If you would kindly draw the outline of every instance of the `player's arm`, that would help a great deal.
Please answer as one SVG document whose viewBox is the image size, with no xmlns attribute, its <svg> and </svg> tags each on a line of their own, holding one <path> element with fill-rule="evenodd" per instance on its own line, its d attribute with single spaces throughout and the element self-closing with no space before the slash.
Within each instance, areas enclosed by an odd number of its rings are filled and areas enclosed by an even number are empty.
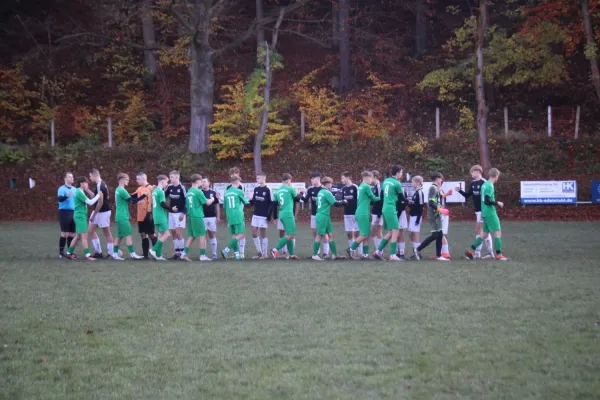
<svg viewBox="0 0 600 400">
<path fill-rule="evenodd" d="M 492 200 L 490 196 L 486 194 L 484 197 L 484 204 L 488 205 L 489 206 L 500 206 L 501 208 L 503 207 L 503 203 L 496 200 Z"/>
<path fill-rule="evenodd" d="M 423 212 L 423 208 L 422 199 L 423 195 L 421 191 L 421 193 L 417 192 L 415 197 L 415 201 L 413 203 L 410 210 L 414 210 L 414 212 L 417 218 L 416 219 L 416 225 L 420 224 L 422 218 Z"/>
<path fill-rule="evenodd" d="M 294 217 L 297 217 L 299 213 L 301 208 L 300 203 L 300 196 L 298 195 L 297 194 L 295 198 L 294 196 Z"/>
<path fill-rule="evenodd" d="M 396 190 L 398 194 L 398 201 L 400 202 L 405 202 L 404 189 L 401 183 L 397 181 L 394 184 Z"/>
<path fill-rule="evenodd" d="M 215 193 L 214 199 L 217 199 L 216 210 L 216 214 L 217 222 L 221 220 L 221 208 L 218 200 Z"/>
<path fill-rule="evenodd" d="M 206 205 L 209 206 L 213 204 L 215 200 L 215 198 L 213 197 L 209 199 L 200 191 L 201 195 L 200 198 L 200 202 L 202 205 Z"/>
<path fill-rule="evenodd" d="M 58 189 L 57 196 L 57 200 L 59 203 L 64 201 L 68 199 L 69 197 L 69 191 L 61 190 L 63 189 L 62 187 Z"/>
<path fill-rule="evenodd" d="M 460 186 L 459 187 L 457 184 L 456 189 L 460 195 L 461 194 L 465 199 L 466 200 L 473 195 L 472 188 L 472 187 L 470 184 L 467 192 L 463 191 Z"/>
<path fill-rule="evenodd" d="M 374 195 L 374 194 L 370 186 L 368 186 L 367 189 L 367 195 L 369 198 L 371 203 L 374 203 L 380 200 L 380 197 Z"/>
</svg>

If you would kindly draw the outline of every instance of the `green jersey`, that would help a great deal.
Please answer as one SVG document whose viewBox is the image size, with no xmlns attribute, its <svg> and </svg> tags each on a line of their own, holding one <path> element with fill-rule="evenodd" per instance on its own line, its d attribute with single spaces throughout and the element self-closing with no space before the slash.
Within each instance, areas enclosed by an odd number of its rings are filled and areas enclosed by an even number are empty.
<svg viewBox="0 0 600 400">
<path fill-rule="evenodd" d="M 204 218 L 204 214 L 203 205 L 207 203 L 208 200 L 200 189 L 192 187 L 187 192 L 186 199 L 187 197 L 187 213 L 190 218 Z"/>
<path fill-rule="evenodd" d="M 88 213 L 88 207 L 85 201 L 89 199 L 80 187 L 75 192 L 75 196 L 74 219 L 87 219 Z"/>
<path fill-rule="evenodd" d="M 331 205 L 335 204 L 336 201 L 332 193 L 328 189 L 323 188 L 318 192 L 317 199 L 316 204 L 317 202 L 317 210 L 316 217 L 330 217 L 330 213 Z"/>
<path fill-rule="evenodd" d="M 224 201 L 224 207 L 226 214 L 227 221 L 229 226 L 244 224 L 243 204 L 249 204 L 249 200 L 245 197 L 243 191 L 236 187 L 231 187 L 225 192 Z"/>
<path fill-rule="evenodd" d="M 118 186 L 115 191 L 116 206 L 115 221 L 127 221 L 130 219 L 129 208 L 129 200 L 131 197 L 127 190 L 123 187 Z"/>
<path fill-rule="evenodd" d="M 399 199 L 402 200 L 404 199 L 404 193 L 403 188 L 401 184 L 397 179 L 393 177 L 389 177 L 384 181 L 382 185 L 383 201 L 382 213 L 396 214 L 396 205 Z"/>
<path fill-rule="evenodd" d="M 293 187 L 283 185 L 275 193 L 275 199 L 279 205 L 279 219 L 288 218 L 294 218 L 294 201 L 297 197 L 297 193 Z"/>
<path fill-rule="evenodd" d="M 154 224 L 157 225 L 168 225 L 167 214 L 167 210 L 162 207 L 161 203 L 166 201 L 165 196 L 165 192 L 161 188 L 157 187 L 152 191 L 152 209 Z"/>
<path fill-rule="evenodd" d="M 487 195 L 492 202 L 496 201 L 495 200 L 495 191 L 494 186 L 491 182 L 487 181 L 482 185 L 480 193 L 481 197 L 481 213 L 482 217 L 487 217 L 496 216 L 497 214 L 495 205 L 485 205 L 485 198 Z"/>
<path fill-rule="evenodd" d="M 428 216 L 430 221 L 436 220 L 440 215 L 439 211 L 437 210 L 440 203 L 441 193 L 440 188 L 434 184 L 432 184 L 429 189 L 428 198 Z"/>
<path fill-rule="evenodd" d="M 355 214 L 356 216 L 360 215 L 364 215 L 371 216 L 371 211 L 370 207 L 372 202 L 376 202 L 380 200 L 380 198 L 375 196 L 373 193 L 371 186 L 365 183 L 360 183 L 358 190 L 357 198 L 358 196 L 357 204 L 357 208 Z"/>
</svg>

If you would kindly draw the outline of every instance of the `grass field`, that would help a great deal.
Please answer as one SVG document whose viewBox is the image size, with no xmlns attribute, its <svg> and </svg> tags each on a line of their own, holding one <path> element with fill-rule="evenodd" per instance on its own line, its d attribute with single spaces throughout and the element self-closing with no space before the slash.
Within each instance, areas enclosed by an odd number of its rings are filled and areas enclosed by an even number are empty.
<svg viewBox="0 0 600 400">
<path fill-rule="evenodd" d="M 430 261 L 395 263 L 384 262 L 232 261 L 208 264 L 175 262 L 58 261 L 56 224 L 0 224 L 0 359 L 0 399 L 232 399 L 402 399 L 600 399 L 600 287 L 600 225 L 596 223 L 505 223 L 505 253 L 514 260 L 506 264 L 494 261 L 469 262 L 458 258 L 448 263 Z M 472 223 L 452 224 L 450 246 L 456 258 L 472 240 Z M 301 226 L 298 242 L 301 257 L 310 255 L 310 231 Z M 247 255 L 252 255 L 252 244 L 249 239 Z"/>
</svg>

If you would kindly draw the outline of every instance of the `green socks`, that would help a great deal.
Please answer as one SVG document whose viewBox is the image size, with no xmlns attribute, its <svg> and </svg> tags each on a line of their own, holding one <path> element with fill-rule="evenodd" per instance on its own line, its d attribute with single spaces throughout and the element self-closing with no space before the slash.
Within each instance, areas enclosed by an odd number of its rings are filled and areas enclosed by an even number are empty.
<svg viewBox="0 0 600 400">
<path fill-rule="evenodd" d="M 390 245 L 390 254 L 392 255 L 396 255 L 397 251 L 397 242 L 391 242 Z"/>
<path fill-rule="evenodd" d="M 313 244 L 313 256 L 317 256 L 319 252 L 320 246 L 320 242 L 316 242 L 316 240 Z"/>
<path fill-rule="evenodd" d="M 89 248 L 85 248 L 84 251 L 84 255 L 85 253 L 86 257 L 90 256 L 91 254 L 89 250 Z"/>
<path fill-rule="evenodd" d="M 494 245 L 497 254 L 502 254 L 502 240 L 499 236 L 498 238 L 494 238 Z"/>
<path fill-rule="evenodd" d="M 335 256 L 337 256 L 337 252 L 336 243 L 335 241 L 331 241 L 329 242 L 331 253 Z"/>
<path fill-rule="evenodd" d="M 363 245 L 363 254 L 368 255 L 369 253 L 369 245 Z"/>
<path fill-rule="evenodd" d="M 74 247 L 68 247 L 68 250 L 67 251 L 69 254 L 73 254 L 74 251 Z"/>
<path fill-rule="evenodd" d="M 187 255 L 189 255 L 189 247 L 184 247 L 184 253 Z"/>
<path fill-rule="evenodd" d="M 355 250 L 359 247 L 359 243 L 355 241 L 354 241 L 351 246 L 350 248 L 353 252 Z"/>
<path fill-rule="evenodd" d="M 129 255 L 130 254 L 135 253 L 135 250 L 133 245 L 127 246 L 128 248 Z M 115 251 L 116 253 L 116 250 Z"/>
<path fill-rule="evenodd" d="M 118 254 L 119 248 L 119 246 L 114 246 L 113 249 L 113 254 Z M 112 256 L 112 254 L 108 255 L 111 256 Z"/>
<path fill-rule="evenodd" d="M 275 248 L 275 249 L 279 251 L 282 248 L 287 244 L 288 244 L 288 241 L 286 237 L 285 236 L 280 239 Z"/>
<path fill-rule="evenodd" d="M 295 244 L 293 238 L 292 240 L 288 240 L 287 247 L 288 245 L 288 251 L 290 256 L 294 256 L 295 254 Z"/>
<path fill-rule="evenodd" d="M 234 253 L 239 251 L 238 246 L 238 239 L 234 238 L 232 238 L 229 243 L 228 248 L 234 251 Z"/>
<path fill-rule="evenodd" d="M 481 237 L 477 237 L 474 243 L 471 247 L 471 248 L 474 252 L 483 242 L 483 239 Z"/>
<path fill-rule="evenodd" d="M 153 247 L 152 250 L 156 252 L 157 257 L 162 257 L 162 253 L 163 241 L 162 243 L 159 239 Z"/>
<path fill-rule="evenodd" d="M 389 241 L 390 240 L 384 239 L 383 238 L 378 248 L 378 251 L 383 251 L 387 245 Z M 391 253 L 394 254 L 396 253 Z"/>
<path fill-rule="evenodd" d="M 206 250 L 205 248 L 201 248 L 200 250 L 200 254 L 201 256 L 205 256 L 206 254 Z"/>
</svg>

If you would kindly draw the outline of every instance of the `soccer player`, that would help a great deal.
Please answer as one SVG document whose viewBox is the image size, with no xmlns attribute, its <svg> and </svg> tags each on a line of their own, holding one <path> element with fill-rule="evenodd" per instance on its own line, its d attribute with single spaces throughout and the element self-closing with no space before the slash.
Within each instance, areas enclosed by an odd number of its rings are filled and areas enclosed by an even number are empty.
<svg viewBox="0 0 600 400">
<path fill-rule="evenodd" d="M 172 209 L 177 209 L 177 211 L 171 211 L 168 215 L 168 226 L 173 238 L 174 255 L 173 255 L 172 259 L 178 259 L 184 247 L 185 243 L 183 237 L 183 230 L 186 226 L 186 188 L 180 181 L 180 175 L 178 171 L 174 170 L 169 173 L 169 184 L 165 190 L 165 197 L 169 199 L 168 203 Z"/>
<path fill-rule="evenodd" d="M 441 213 L 442 233 L 443 234 L 442 241 L 442 256 L 449 259 L 451 258 L 449 250 L 449 246 L 447 238 L 448 233 L 449 229 L 449 214 Z M 446 198 L 454 192 L 450 189 L 446 192 L 443 191 L 440 185 L 440 206 L 445 209 L 447 208 L 447 202 Z"/>
<path fill-rule="evenodd" d="M 331 250 L 331 259 L 333 260 L 345 258 L 337 256 L 337 250 L 330 213 L 331 205 L 337 204 L 342 205 L 342 202 L 337 202 L 331 191 L 333 179 L 329 177 L 324 177 L 322 181 L 324 187 L 318 192 L 317 199 L 316 229 L 317 235 L 315 238 L 313 245 L 313 254 L 312 259 L 316 261 L 323 261 L 324 259 L 318 256 L 321 242 L 327 240 Z"/>
<path fill-rule="evenodd" d="M 510 260 L 502 254 L 502 249 L 501 228 L 499 219 L 497 213 L 496 206 L 502 208 L 504 204 L 495 199 L 495 195 L 494 184 L 499 180 L 500 172 L 497 168 L 493 168 L 488 171 L 489 179 L 481 186 L 481 192 L 482 202 L 481 207 L 483 238 L 477 238 L 471 247 L 465 254 L 469 259 L 474 259 L 474 253 L 486 238 L 491 234 L 494 238 L 494 246 L 496 250 L 496 260 L 503 261 Z"/>
<path fill-rule="evenodd" d="M 381 242 L 383 235 L 382 229 L 383 223 L 382 217 L 383 195 L 381 191 L 380 173 L 376 170 L 372 170 L 373 178 L 371 186 L 374 195 L 380 198 L 380 200 L 372 204 L 372 208 L 371 211 L 372 215 L 371 228 L 371 236 L 373 239 L 374 247 L 377 248 Z"/>
<path fill-rule="evenodd" d="M 221 218 L 220 215 L 220 208 L 217 200 L 215 200 L 211 205 L 203 204 L 204 217 L 204 221 L 210 243 L 211 251 L 213 260 L 217 260 L 217 239 L 216 235 L 217 231 L 217 225 Z M 217 199 L 217 193 L 214 190 L 210 189 L 210 182 L 209 178 L 205 176 L 202 180 L 202 192 L 207 199 Z"/>
<path fill-rule="evenodd" d="M 94 194 L 102 194 L 96 206 L 95 212 L 91 216 L 89 223 L 88 232 L 91 238 L 93 247 L 95 251 L 94 258 L 103 258 L 102 250 L 99 237 L 96 232 L 97 227 L 101 228 L 106 240 L 106 245 L 108 254 L 107 257 L 110 257 L 113 253 L 113 245 L 114 239 L 110 228 L 111 212 L 109 190 L 107 186 L 100 176 L 98 169 L 94 169 L 89 172 L 89 177 L 92 183 L 94 183 L 92 190 Z"/>
<path fill-rule="evenodd" d="M 272 205 L 272 217 L 276 223 L 279 234 L 280 240 L 285 237 L 285 229 L 279 217 L 279 203 L 276 198 Z M 289 258 L 288 247 L 286 243 L 281 249 L 278 256 L 285 258 Z M 294 200 L 294 217 L 298 216 L 300 209 L 299 198 Z M 294 245 L 296 240 L 297 239 L 293 239 Z"/>
<path fill-rule="evenodd" d="M 296 233 L 296 224 L 294 212 L 295 204 L 301 198 L 291 186 L 292 176 L 285 172 L 282 176 L 282 185 L 275 193 L 275 199 L 279 204 L 279 219 L 285 231 L 285 235 L 278 243 L 275 248 L 271 250 L 271 254 L 272 258 L 277 259 L 280 251 L 284 246 L 287 245 L 290 259 L 298 260 L 298 258 L 295 254 L 295 245 L 294 240 Z M 303 194 L 305 190 L 301 190 L 300 193 Z"/>
<path fill-rule="evenodd" d="M 254 210 L 251 224 L 253 241 L 258 255 L 252 258 L 254 259 L 267 259 L 268 243 L 268 234 L 267 236 L 268 222 L 270 220 L 272 197 L 271 191 L 266 184 L 266 174 L 262 173 L 258 173 L 256 179 L 259 186 L 255 187 L 250 204 L 254 206 Z"/>
<path fill-rule="evenodd" d="M 59 242 L 59 258 L 65 257 L 65 247 L 69 248 L 75 234 L 75 227 L 74 216 L 75 202 L 74 193 L 76 189 L 72 186 L 74 180 L 72 172 L 66 172 L 63 177 L 64 179 L 64 184 L 58 188 L 57 195 L 58 206 L 59 210 L 58 215 L 59 223 L 61 232 Z"/>
<path fill-rule="evenodd" d="M 374 195 L 370 186 L 374 175 L 369 171 L 364 171 L 362 174 L 362 182 L 358 189 L 357 199 L 356 220 L 359 230 L 359 235 L 348 249 L 347 252 L 350 257 L 355 259 L 364 258 L 368 258 L 369 252 L 369 237 L 371 225 L 370 224 L 370 218 L 371 214 L 370 209 L 371 202 L 376 202 L 380 200 L 380 198 Z M 364 254 L 359 257 L 353 256 L 360 244 L 364 244 Z"/>
<path fill-rule="evenodd" d="M 323 188 L 321 182 L 321 174 L 318 172 L 313 172 L 310 176 L 311 185 L 301 199 L 302 202 L 310 204 L 311 218 L 311 227 L 313 235 L 313 241 L 315 241 L 317 236 L 316 229 L 317 198 L 319 191 Z M 323 243 L 323 257 L 326 258 L 329 252 L 329 245 L 326 239 Z"/>
<path fill-rule="evenodd" d="M 421 224 L 425 202 L 423 190 L 423 177 L 418 175 L 411 178 L 412 185 L 415 191 L 410 201 L 410 210 L 409 233 L 409 239 L 411 240 L 413 247 L 413 255 L 420 244 L 420 234 Z M 415 259 L 414 254 L 411 258 Z"/>
<path fill-rule="evenodd" d="M 181 254 L 181 259 L 185 261 L 192 261 L 189 257 L 190 247 L 198 237 L 200 252 L 200 261 L 212 261 L 212 259 L 206 256 L 206 228 L 204 222 L 204 205 L 210 205 L 214 203 L 215 197 L 207 199 L 200 189 L 202 176 L 198 174 L 192 174 L 191 179 L 192 185 L 186 196 L 187 200 L 188 226 L 188 237 L 185 245 L 184 250 Z"/>
<path fill-rule="evenodd" d="M 396 255 L 403 260 L 405 259 L 405 247 L 404 230 L 407 230 L 409 226 L 407 215 L 406 213 L 407 197 L 406 192 L 403 187 L 403 195 L 399 199 L 396 205 L 398 221 L 399 226 L 397 251 Z"/>
<path fill-rule="evenodd" d="M 96 259 L 91 254 L 89 250 L 88 237 L 88 212 L 87 207 L 95 204 L 102 196 L 101 192 L 96 194 L 91 199 L 87 196 L 93 194 L 89 189 L 88 185 L 89 181 L 84 177 L 78 177 L 75 182 L 75 186 L 76 188 L 74 196 L 74 216 L 76 235 L 67 250 L 66 258 L 73 260 L 78 258 L 73 253 L 78 242 L 81 241 L 84 248 L 84 252 L 85 256 L 88 261 L 95 261 Z M 91 219 L 95 217 L 96 210 L 92 211 Z"/>
<path fill-rule="evenodd" d="M 240 169 L 237 167 L 233 167 L 228 170 L 230 178 L 234 176 L 238 177 L 240 181 L 239 189 L 244 193 L 245 193 L 240 173 Z M 242 237 L 238 244 L 240 252 L 240 255 L 242 259 L 245 257 L 245 250 L 246 240 L 245 236 L 243 237 Z M 226 188 L 226 190 L 232 187 L 232 184 L 229 184 Z"/>
<path fill-rule="evenodd" d="M 478 165 L 474 165 L 470 170 L 471 176 L 473 180 L 470 184 L 468 191 L 463 191 L 460 186 L 456 186 L 456 190 L 467 200 L 471 197 L 473 197 L 473 205 L 476 217 L 476 223 L 475 227 L 476 239 L 482 237 L 482 218 L 481 213 L 482 205 L 480 192 L 485 180 L 482 176 L 483 171 L 482 167 Z M 494 258 L 494 255 L 491 235 L 488 235 L 485 241 L 488 255 L 483 258 Z M 474 258 L 481 258 L 481 250 L 482 244 L 474 251 Z"/>
<path fill-rule="evenodd" d="M 233 236 L 227 247 L 221 251 L 222 258 L 226 259 L 230 251 L 234 251 L 235 259 L 239 261 L 241 258 L 239 246 L 239 242 L 244 236 L 245 227 L 244 218 L 243 205 L 249 204 L 249 200 L 244 196 L 244 192 L 240 188 L 240 178 L 236 175 L 232 175 L 231 180 L 231 187 L 225 192 L 224 201 L 224 207 L 230 234 Z"/>
<path fill-rule="evenodd" d="M 157 241 L 149 251 L 150 255 L 157 261 L 167 261 L 163 256 L 163 245 L 170 235 L 168 221 L 167 212 L 171 212 L 176 213 L 178 210 L 177 206 L 171 206 L 166 203 L 165 189 L 168 185 L 169 179 L 166 175 L 159 175 L 157 178 L 157 185 L 152 192 L 152 211 L 155 228 L 157 235 Z"/>
<path fill-rule="evenodd" d="M 112 258 L 115 260 L 123 261 L 124 259 L 119 254 L 119 245 L 124 238 L 127 246 L 131 259 L 138 260 L 143 259 L 143 257 L 136 254 L 133 246 L 132 231 L 130 221 L 129 204 L 136 204 L 146 199 L 146 194 L 144 194 L 140 197 L 135 193 L 132 197 L 125 189 L 129 183 L 129 176 L 125 173 L 119 173 L 117 177 L 118 185 L 117 189 L 115 191 L 115 200 L 116 206 L 115 221 L 117 225 L 117 236 L 114 243 Z"/>
<path fill-rule="evenodd" d="M 442 243 L 443 237 L 441 215 L 449 215 L 449 210 L 440 206 L 441 190 L 443 179 L 443 174 L 436 172 L 431 175 L 432 184 L 429 189 L 428 200 L 428 215 L 431 226 L 431 235 L 424 240 L 414 251 L 414 256 L 416 260 L 421 260 L 421 251 L 434 241 L 436 242 L 436 256 L 438 261 L 449 261 L 449 259 L 442 256 Z"/>
<path fill-rule="evenodd" d="M 150 242 L 153 247 L 157 240 L 154 228 L 154 223 L 152 217 L 152 192 L 154 187 L 148 183 L 146 174 L 142 172 L 137 174 L 136 179 L 139 187 L 137 189 L 135 193 L 138 198 L 145 196 L 144 200 L 137 203 L 137 211 L 136 216 L 138 224 L 138 231 L 141 237 L 143 254 L 144 259 L 149 259 Z"/>
<path fill-rule="evenodd" d="M 396 255 L 397 247 L 397 243 L 399 232 L 399 223 L 397 215 L 397 209 L 396 205 L 398 201 L 404 197 L 404 191 L 400 181 L 403 175 L 403 167 L 399 165 L 394 165 L 391 170 L 391 176 L 384 180 L 382 187 L 383 197 L 382 215 L 383 221 L 383 228 L 388 231 L 373 255 L 377 259 L 383 259 L 383 251 L 390 241 L 390 261 L 403 261 Z"/>
<path fill-rule="evenodd" d="M 352 246 L 355 239 L 359 236 L 358 227 L 355 216 L 357 205 L 358 188 L 352 181 L 350 172 L 346 171 L 341 174 L 341 179 L 343 186 L 342 191 L 342 197 L 344 204 L 344 223 L 348 241 L 348 246 Z M 362 249 L 360 253 L 362 254 Z"/>
</svg>

